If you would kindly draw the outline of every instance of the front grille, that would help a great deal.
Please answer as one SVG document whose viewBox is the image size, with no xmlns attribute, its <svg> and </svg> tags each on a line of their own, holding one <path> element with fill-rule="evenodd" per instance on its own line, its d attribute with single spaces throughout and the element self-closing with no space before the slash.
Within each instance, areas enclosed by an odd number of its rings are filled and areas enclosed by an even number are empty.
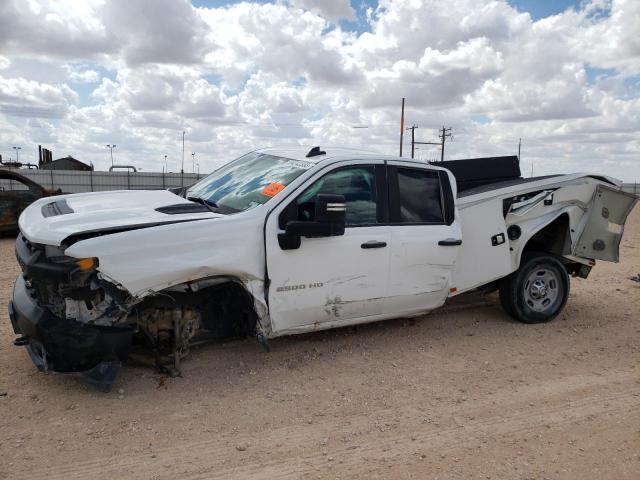
<svg viewBox="0 0 640 480">
<path fill-rule="evenodd" d="M 38 251 L 44 252 L 44 247 L 39 245 L 34 245 L 29 241 L 20 233 L 16 240 L 15 252 L 17 260 L 23 272 L 25 270 L 27 264 Z"/>
<path fill-rule="evenodd" d="M 33 244 L 20 233 L 17 238 L 15 251 L 17 260 L 23 272 L 23 276 L 31 296 L 35 299 L 40 306 L 49 306 L 55 303 L 60 303 L 56 296 L 57 286 L 55 283 L 49 283 L 39 278 L 31 278 L 27 273 L 27 266 L 40 259 L 45 257 L 45 249 L 44 245 L 38 244 Z"/>
</svg>

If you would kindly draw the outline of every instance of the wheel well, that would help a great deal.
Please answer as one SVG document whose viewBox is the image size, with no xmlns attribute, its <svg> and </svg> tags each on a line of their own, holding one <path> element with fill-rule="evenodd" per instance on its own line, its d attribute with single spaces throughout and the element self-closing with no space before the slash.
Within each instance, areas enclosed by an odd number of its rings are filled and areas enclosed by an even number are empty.
<svg viewBox="0 0 640 480">
<path fill-rule="evenodd" d="M 563 213 L 531 237 L 523 249 L 521 256 L 521 263 L 524 256 L 529 253 L 550 253 L 560 257 L 571 253 L 571 245 L 569 219 L 568 214 Z M 576 262 L 570 261 L 565 258 L 560 258 L 571 275 L 587 278 L 592 267 Z"/>
<path fill-rule="evenodd" d="M 245 337 L 254 335 L 258 317 L 255 311 L 253 297 L 242 285 L 234 281 L 230 281 L 226 283 L 206 288 L 198 292 L 199 296 L 199 307 L 202 313 L 202 320 L 206 328 L 220 338 Z"/>
<path fill-rule="evenodd" d="M 212 338 L 225 339 L 251 336 L 255 334 L 258 317 L 255 310 L 253 297 L 240 282 L 232 279 L 221 279 L 219 284 L 207 285 L 208 281 L 194 282 L 178 286 L 147 299 L 137 308 L 141 310 L 147 308 L 154 308 L 173 309 L 185 306 L 197 309 L 201 314 L 202 327 L 206 329 Z"/>
<path fill-rule="evenodd" d="M 559 256 L 570 253 L 570 249 L 571 245 L 569 231 L 569 218 L 568 214 L 564 213 L 547 225 L 533 235 L 528 241 L 522 251 L 522 256 L 529 252 L 547 252 Z"/>
</svg>

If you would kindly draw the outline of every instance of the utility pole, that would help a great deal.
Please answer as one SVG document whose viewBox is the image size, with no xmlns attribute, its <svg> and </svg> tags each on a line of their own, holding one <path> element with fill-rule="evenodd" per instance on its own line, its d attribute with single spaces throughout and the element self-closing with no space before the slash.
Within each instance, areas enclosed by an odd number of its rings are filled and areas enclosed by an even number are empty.
<svg viewBox="0 0 640 480">
<path fill-rule="evenodd" d="M 105 145 L 110 149 L 110 154 L 112 166 L 114 166 L 113 153 L 113 149 L 117 147 L 116 146 L 115 144 L 109 144 Z"/>
<path fill-rule="evenodd" d="M 405 99 L 404 97 L 402 98 L 401 111 L 400 134 L 400 141 L 399 156 L 402 157 L 403 153 L 403 144 L 404 122 L 404 117 L 405 103 Z"/>
<path fill-rule="evenodd" d="M 19 150 L 22 148 L 18 146 L 13 146 L 14 151 L 15 149 L 16 155 L 16 163 L 19 163 Z"/>
<path fill-rule="evenodd" d="M 414 159 L 415 149 L 415 131 L 418 127 L 417 125 L 413 124 L 413 126 L 406 129 L 411 131 L 411 158 Z"/>
<path fill-rule="evenodd" d="M 445 161 L 444 160 L 444 156 L 445 142 L 446 138 L 453 138 L 451 132 L 451 128 L 446 128 L 443 126 L 440 133 L 439 137 L 441 140 L 441 162 Z"/>
<path fill-rule="evenodd" d="M 419 127 L 417 127 L 414 123 L 413 127 L 407 128 L 412 130 L 412 158 L 414 158 L 414 151 L 415 145 L 443 145 L 443 142 L 416 142 L 414 138 L 414 130 Z"/>
<path fill-rule="evenodd" d="M 521 140 L 523 139 L 519 138 L 518 151 L 518 160 L 520 163 L 521 147 Z"/>
<path fill-rule="evenodd" d="M 194 152 L 191 153 L 192 157 L 192 173 L 195 173 L 195 157 L 196 153 Z"/>
</svg>

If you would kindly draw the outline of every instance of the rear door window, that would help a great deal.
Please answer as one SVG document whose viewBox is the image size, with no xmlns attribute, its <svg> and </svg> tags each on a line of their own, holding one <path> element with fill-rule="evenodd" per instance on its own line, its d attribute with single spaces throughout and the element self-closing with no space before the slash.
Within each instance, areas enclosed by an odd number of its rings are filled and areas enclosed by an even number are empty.
<svg viewBox="0 0 640 480">
<path fill-rule="evenodd" d="M 444 217 L 442 195 L 439 176 L 437 172 L 420 169 L 398 167 L 396 171 L 397 184 L 394 189 L 397 193 L 395 204 L 392 209 L 392 216 L 394 223 L 419 224 L 444 224 Z"/>
</svg>

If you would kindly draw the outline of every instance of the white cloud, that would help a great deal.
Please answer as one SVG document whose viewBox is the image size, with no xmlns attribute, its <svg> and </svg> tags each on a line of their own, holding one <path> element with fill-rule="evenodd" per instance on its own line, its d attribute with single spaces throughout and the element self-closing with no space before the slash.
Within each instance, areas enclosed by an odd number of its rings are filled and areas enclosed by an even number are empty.
<svg viewBox="0 0 640 480">
<path fill-rule="evenodd" d="M 470 110 L 481 113 L 486 113 L 496 120 L 509 121 L 519 121 L 569 119 L 596 116 L 597 112 L 589 106 L 589 98 L 591 91 L 586 84 L 586 75 L 584 69 L 578 65 L 567 64 L 552 78 L 544 82 L 524 79 L 509 83 L 505 79 L 489 80 L 480 88 L 467 98 L 467 106 Z"/>
<path fill-rule="evenodd" d="M 354 20 L 356 15 L 354 10 L 351 5 L 349 0 L 323 0 L 319 2 L 316 0 L 292 0 L 291 3 L 296 7 L 304 9 L 320 15 L 329 20 L 336 21 L 343 19 Z"/>
<path fill-rule="evenodd" d="M 42 83 L 22 78 L 13 79 L 0 76 L 0 112 L 16 116 L 38 118 L 58 118 L 63 116 L 67 113 L 70 103 L 77 100 L 77 96 L 67 85 L 57 86 Z"/>
<path fill-rule="evenodd" d="M 7 57 L 3 56 L 0 55 L 0 70 L 7 69 L 11 64 L 11 62 Z"/>
<path fill-rule="evenodd" d="M 465 42 L 459 42 L 454 50 L 443 52 L 427 47 L 419 63 L 420 70 L 424 72 L 439 75 L 453 71 L 466 71 L 470 73 L 483 75 L 490 74 L 496 74 L 502 69 L 503 63 L 501 52 L 497 52 L 489 43 L 488 39 L 484 37 L 478 37 Z"/>
<path fill-rule="evenodd" d="M 52 56 L 69 59 L 93 57 L 100 54 L 110 53 L 115 50 L 116 45 L 98 16 L 97 11 L 103 0 L 84 0 L 80 2 L 72 0 L 46 0 L 38 1 L 4 0 L 0 5 L 0 52 L 13 55 L 20 54 L 30 54 L 36 56 Z"/>
<path fill-rule="evenodd" d="M 205 51 L 205 25 L 187 0 L 155 0 L 151 3 L 145 0 L 110 0 L 101 7 L 100 13 L 110 35 L 120 47 L 120 55 L 128 65 L 134 66 L 150 63 L 199 64 Z"/>
<path fill-rule="evenodd" d="M 640 69 L 640 22 L 640 3 L 636 0 L 616 0 L 611 2 L 593 1 L 586 5 L 585 11 L 587 27 L 581 30 L 580 34 L 573 39 L 573 50 L 588 63 L 594 66 L 609 68 L 629 69 L 636 72 Z M 597 16 L 592 20 L 589 15 L 603 8 L 608 11 L 608 16 L 603 19 Z"/>
<path fill-rule="evenodd" d="M 76 83 L 91 84 L 98 83 L 101 79 L 100 73 L 95 70 L 88 69 L 86 70 L 71 70 L 69 74 L 69 79 L 72 83 Z"/>
<path fill-rule="evenodd" d="M 328 23 L 321 17 L 282 5 L 240 3 L 225 9 L 199 9 L 200 14 L 210 29 L 209 38 L 211 47 L 204 59 L 207 66 L 221 73 L 232 82 L 240 81 L 249 73 L 258 70 L 276 74 L 287 81 L 301 76 L 323 84 L 342 84 L 354 82 L 362 78 L 352 61 L 341 53 L 341 38 L 336 41 L 335 36 L 342 37 L 340 33 L 325 32 Z"/>
</svg>

